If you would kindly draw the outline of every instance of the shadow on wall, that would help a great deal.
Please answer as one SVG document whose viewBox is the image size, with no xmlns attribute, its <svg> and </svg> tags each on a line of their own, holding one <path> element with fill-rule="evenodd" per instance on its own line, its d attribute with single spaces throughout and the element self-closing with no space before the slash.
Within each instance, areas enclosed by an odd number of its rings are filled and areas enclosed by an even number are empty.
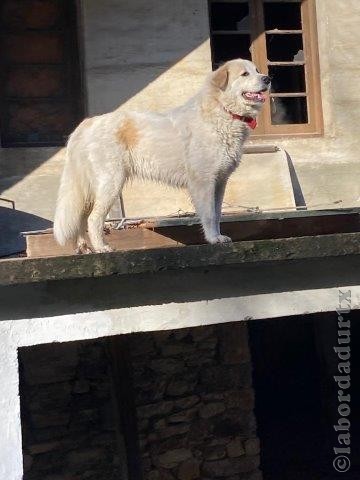
<svg viewBox="0 0 360 480">
<path fill-rule="evenodd" d="M 210 49 L 207 41 L 209 36 L 208 8 L 207 3 L 202 0 L 178 0 L 171 2 L 171 8 L 166 0 L 137 0 L 133 2 L 126 2 L 106 0 L 102 2 L 91 0 L 83 3 L 83 21 L 86 83 L 88 91 L 88 109 L 90 115 L 102 113 L 113 109 L 120 105 L 163 110 L 180 104 L 195 92 L 203 80 L 203 76 L 211 69 Z"/>
<path fill-rule="evenodd" d="M 176 0 L 169 9 L 168 2 L 159 0 L 126 2 L 118 0 L 106 0 L 102 2 L 88 0 L 82 3 L 82 19 L 84 62 L 84 78 L 87 90 L 88 116 L 104 113 L 119 107 L 127 109 L 147 109 L 161 111 L 181 104 L 197 91 L 211 67 L 207 4 L 201 0 Z M 47 219 L 52 219 L 59 179 L 63 164 L 63 149 L 44 147 L 40 148 L 12 148 L 0 149 L 0 192 L 2 197 L 15 201 L 16 209 L 31 213 Z M 20 231 L 25 228 L 19 224 Z"/>
</svg>

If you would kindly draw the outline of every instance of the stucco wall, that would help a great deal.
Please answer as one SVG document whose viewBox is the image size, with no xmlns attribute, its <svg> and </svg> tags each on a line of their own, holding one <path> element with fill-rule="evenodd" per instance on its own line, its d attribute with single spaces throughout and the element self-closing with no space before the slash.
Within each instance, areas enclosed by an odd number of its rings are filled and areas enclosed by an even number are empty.
<svg viewBox="0 0 360 480">
<path fill-rule="evenodd" d="M 83 2 L 86 55 L 85 63 L 88 92 L 89 113 L 94 114 L 120 106 L 124 108 L 148 108 L 161 111 L 180 104 L 197 90 L 204 76 L 211 70 L 207 3 L 200 0 L 193 2 L 187 0 L 175 2 L 168 8 L 168 2 L 139 0 L 126 5 L 113 1 L 97 2 L 93 0 Z M 360 69 L 357 58 L 360 39 L 358 20 L 360 13 L 360 3 L 356 0 L 317 0 L 318 41 L 321 73 L 321 84 L 324 119 L 324 136 L 320 138 L 289 138 L 269 140 L 288 150 L 294 162 L 307 203 L 317 208 L 334 206 L 333 202 L 341 200 L 340 206 L 359 206 L 360 188 L 360 167 L 358 161 L 358 150 L 360 146 L 360 96 L 356 79 Z M 186 198 L 182 197 L 178 202 L 187 207 Z M 133 202 L 133 195 L 127 191 L 126 196 Z M 275 166 L 272 174 L 276 179 L 277 171 Z M 283 201 L 278 207 L 289 206 Z M 268 139 L 255 141 L 269 143 Z M 107 34 L 103 35 L 105 23 Z"/>
<path fill-rule="evenodd" d="M 211 68 L 207 3 L 202 0 L 177 0 L 169 3 L 165 0 L 135 0 L 128 2 L 117 0 L 82 0 L 81 5 L 81 32 L 84 56 L 84 76 L 87 92 L 87 108 L 90 115 L 106 112 L 117 107 L 143 109 L 164 110 L 180 104 L 196 92 Z M 357 81 L 359 69 L 358 57 L 360 3 L 356 0 L 317 0 L 317 11 L 322 97 L 325 128 L 324 136 L 319 138 L 288 138 L 272 140 L 266 139 L 255 142 L 275 143 L 287 149 L 293 160 L 307 204 L 311 207 L 360 206 L 360 169 L 358 158 L 360 143 L 360 97 Z M 52 220 L 57 189 L 63 162 L 63 152 L 58 149 L 0 149 L 0 191 L 2 196 L 15 200 L 17 208 Z M 232 190 L 244 193 L 229 203 L 268 208 L 292 207 L 291 192 L 283 193 L 288 184 L 286 163 L 269 158 L 248 156 L 246 160 L 249 165 L 242 168 Z M 174 213 L 180 209 L 188 212 L 192 207 L 185 193 L 154 186 L 134 183 L 124 194 L 128 215 L 159 214 Z M 271 203 L 262 185 L 278 184 L 281 194 Z M 261 174 L 262 180 L 251 175 L 254 168 Z M 255 206 L 251 192 L 257 192 Z M 268 169 L 261 169 L 261 163 L 267 164 Z M 144 191 L 150 193 L 145 199 Z"/>
<path fill-rule="evenodd" d="M 177 0 L 170 3 L 165 0 L 138 0 L 131 2 L 108 0 L 100 2 L 93 0 L 82 1 L 85 53 L 85 73 L 88 91 L 88 110 L 90 115 L 107 112 L 122 105 L 128 108 L 163 110 L 180 104 L 188 99 L 200 86 L 211 65 L 209 43 L 207 3 L 202 0 Z"/>
<path fill-rule="evenodd" d="M 160 111 L 180 104 L 196 92 L 204 77 L 211 69 L 207 2 L 184 0 L 173 2 L 170 9 L 168 2 L 155 0 L 130 2 L 85 0 L 83 4 L 86 78 L 88 90 L 88 106 L 90 114 L 102 113 L 120 106 L 127 108 L 148 108 Z M 276 142 L 287 147 L 297 160 L 312 160 L 316 151 L 317 161 L 357 160 L 356 147 L 359 143 L 360 97 L 356 79 L 360 69 L 357 59 L 360 34 L 358 23 L 360 4 L 357 0 L 317 0 L 318 41 L 321 72 L 321 82 L 325 133 L 323 139 L 288 139 Z"/>
</svg>

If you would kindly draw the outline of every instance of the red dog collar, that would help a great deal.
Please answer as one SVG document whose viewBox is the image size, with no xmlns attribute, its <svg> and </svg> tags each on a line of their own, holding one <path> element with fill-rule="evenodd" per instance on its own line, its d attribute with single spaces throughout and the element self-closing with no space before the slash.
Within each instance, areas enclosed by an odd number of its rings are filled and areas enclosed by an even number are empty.
<svg viewBox="0 0 360 480">
<path fill-rule="evenodd" d="M 249 128 L 254 129 L 257 127 L 257 122 L 256 118 L 249 117 L 245 116 L 241 116 L 237 114 L 231 112 L 227 110 L 226 110 L 232 117 L 233 119 L 242 121 L 243 122 L 247 124 Z"/>
</svg>

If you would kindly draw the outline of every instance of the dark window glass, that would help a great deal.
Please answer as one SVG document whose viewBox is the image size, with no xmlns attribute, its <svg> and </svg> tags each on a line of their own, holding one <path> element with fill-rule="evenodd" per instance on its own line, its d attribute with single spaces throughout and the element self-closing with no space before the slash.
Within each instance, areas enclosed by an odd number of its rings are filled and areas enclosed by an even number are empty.
<svg viewBox="0 0 360 480">
<path fill-rule="evenodd" d="M 249 31 L 250 27 L 249 20 L 249 7 L 248 2 L 242 3 L 215 3 L 217 2 L 211 4 L 211 26 L 212 30 Z"/>
<path fill-rule="evenodd" d="M 274 93 L 293 93 L 291 92 L 301 93 L 306 92 L 305 68 L 302 64 L 301 66 L 269 66 L 269 74 L 272 79 L 272 84 L 271 91 Z"/>
<path fill-rule="evenodd" d="M 274 34 L 275 35 L 269 34 L 271 35 L 267 35 L 267 53 L 269 61 L 288 61 L 290 62 L 295 61 L 299 58 L 303 58 L 302 54 L 303 50 L 303 43 L 301 34 L 282 35 Z"/>
<path fill-rule="evenodd" d="M 213 52 L 213 62 L 215 67 L 224 62 L 232 59 L 241 58 L 251 60 L 251 55 L 250 50 L 251 42 L 250 35 L 244 35 L 238 34 L 236 35 L 214 35 L 212 40 Z"/>
<path fill-rule="evenodd" d="M 265 2 L 264 5 L 265 29 L 268 30 L 273 30 L 277 29 L 282 30 L 302 30 L 301 9 L 301 3 L 294 3 L 274 2 L 269 3 Z"/>
<path fill-rule="evenodd" d="M 273 125 L 292 124 L 304 124 L 308 123 L 307 102 L 306 97 L 295 98 L 295 97 L 288 98 L 271 98 L 271 117 Z"/>
</svg>

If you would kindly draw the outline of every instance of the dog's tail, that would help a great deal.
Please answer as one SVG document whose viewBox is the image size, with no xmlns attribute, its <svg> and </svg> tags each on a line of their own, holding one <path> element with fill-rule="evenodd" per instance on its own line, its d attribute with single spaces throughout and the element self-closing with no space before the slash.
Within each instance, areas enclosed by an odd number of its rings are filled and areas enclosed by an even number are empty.
<svg viewBox="0 0 360 480">
<path fill-rule="evenodd" d="M 69 242 L 75 242 L 81 230 L 86 202 L 86 198 L 81 183 L 81 179 L 76 173 L 71 157 L 71 149 L 69 144 L 66 149 L 66 156 L 64 169 L 61 180 L 58 195 L 54 220 L 54 236 L 58 243 L 62 246 Z"/>
</svg>

